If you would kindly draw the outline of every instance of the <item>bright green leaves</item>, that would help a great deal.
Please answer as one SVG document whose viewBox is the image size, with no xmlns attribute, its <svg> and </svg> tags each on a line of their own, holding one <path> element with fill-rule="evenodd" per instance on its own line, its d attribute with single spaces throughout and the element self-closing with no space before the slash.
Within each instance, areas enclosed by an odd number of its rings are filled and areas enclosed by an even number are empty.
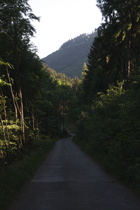
<svg viewBox="0 0 140 210">
<path fill-rule="evenodd" d="M 9 67 L 11 69 L 15 68 L 13 66 L 13 65 L 7 62 L 5 62 L 1 60 L 0 61 L 0 65 L 3 65 Z"/>
<path fill-rule="evenodd" d="M 0 86 L 2 86 L 11 85 L 0 78 Z"/>
</svg>

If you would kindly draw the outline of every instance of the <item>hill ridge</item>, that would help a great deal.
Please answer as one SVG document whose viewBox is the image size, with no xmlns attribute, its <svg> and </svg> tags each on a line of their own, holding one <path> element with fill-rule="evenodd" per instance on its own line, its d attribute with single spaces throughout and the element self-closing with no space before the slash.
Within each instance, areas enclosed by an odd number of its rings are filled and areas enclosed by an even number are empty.
<svg viewBox="0 0 140 210">
<path fill-rule="evenodd" d="M 54 52 L 42 59 L 49 67 L 54 69 L 57 73 L 62 73 L 69 77 L 73 78 L 77 76 L 77 77 L 81 77 L 82 70 L 84 63 L 87 63 L 87 57 L 90 50 L 90 48 L 95 36 L 96 36 L 96 32 L 89 34 L 84 33 L 74 38 L 69 40 L 61 45 L 61 46 L 58 50 Z"/>
</svg>

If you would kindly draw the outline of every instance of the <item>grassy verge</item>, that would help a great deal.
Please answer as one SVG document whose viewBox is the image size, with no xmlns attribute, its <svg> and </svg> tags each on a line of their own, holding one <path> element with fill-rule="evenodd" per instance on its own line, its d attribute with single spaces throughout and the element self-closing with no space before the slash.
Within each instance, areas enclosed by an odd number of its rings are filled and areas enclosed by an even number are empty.
<svg viewBox="0 0 140 210">
<path fill-rule="evenodd" d="M 88 144 L 85 142 L 78 140 L 75 136 L 74 141 L 74 142 L 85 152 L 91 157 L 106 171 L 111 175 L 114 177 L 121 183 L 136 193 L 140 196 L 140 172 L 137 167 L 136 170 L 134 165 L 133 167 L 131 166 L 129 171 L 127 167 L 122 167 L 123 163 L 125 166 L 125 161 L 119 164 L 117 161 L 118 161 L 118 158 L 111 158 L 109 155 L 102 151 L 102 152 L 97 151 L 93 149 L 92 145 Z"/>
<path fill-rule="evenodd" d="M 21 160 L 19 160 L 15 162 L 0 172 L 0 209 L 5 210 L 6 210 L 8 206 L 14 199 L 20 190 L 23 185 L 30 180 L 33 175 L 41 163 L 46 157 L 50 151 L 53 147 L 55 142 L 55 140 L 44 140 L 41 144 L 38 148 L 34 149 L 32 153 Z"/>
</svg>

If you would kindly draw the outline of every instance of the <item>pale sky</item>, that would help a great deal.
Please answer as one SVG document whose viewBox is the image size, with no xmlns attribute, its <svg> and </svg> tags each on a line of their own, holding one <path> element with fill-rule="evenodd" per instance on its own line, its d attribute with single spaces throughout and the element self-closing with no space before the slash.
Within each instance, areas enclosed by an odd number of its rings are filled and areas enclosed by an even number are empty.
<svg viewBox="0 0 140 210">
<path fill-rule="evenodd" d="M 40 17 L 40 22 L 32 22 L 32 25 L 35 27 L 36 31 L 35 37 L 31 40 L 38 49 L 37 53 L 41 59 L 46 56 L 59 49 L 62 44 L 70 39 L 72 39 L 84 33 L 92 33 L 95 29 L 99 27 L 99 26 L 102 21 L 102 16 L 99 9 L 96 6 L 96 0 L 29 0 L 29 3 L 35 15 Z"/>
</svg>

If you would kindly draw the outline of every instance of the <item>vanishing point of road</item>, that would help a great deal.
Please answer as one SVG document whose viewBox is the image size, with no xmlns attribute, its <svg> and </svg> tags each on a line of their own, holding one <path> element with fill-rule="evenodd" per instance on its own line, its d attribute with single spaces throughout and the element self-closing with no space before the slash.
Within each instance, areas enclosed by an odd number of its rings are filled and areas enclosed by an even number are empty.
<svg viewBox="0 0 140 210">
<path fill-rule="evenodd" d="M 26 186 L 21 194 L 17 200 L 9 210 L 140 210 L 140 201 L 139 197 L 134 194 L 101 169 L 99 165 L 96 163 L 82 151 L 79 148 L 79 147 L 72 142 L 72 137 L 57 141 L 54 148 L 38 170 L 30 182 L 28 186 Z"/>
</svg>

